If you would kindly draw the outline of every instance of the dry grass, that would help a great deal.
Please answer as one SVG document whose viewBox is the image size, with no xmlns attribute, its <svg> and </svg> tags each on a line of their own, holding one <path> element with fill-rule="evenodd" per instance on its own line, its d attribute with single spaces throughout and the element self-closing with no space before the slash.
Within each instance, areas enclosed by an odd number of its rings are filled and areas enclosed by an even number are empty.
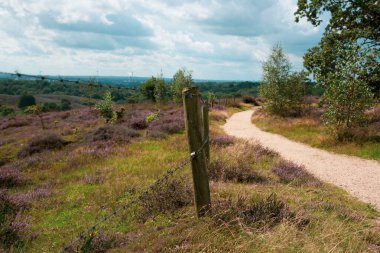
<svg viewBox="0 0 380 253">
<path fill-rule="evenodd" d="M 339 252 L 372 252 L 368 249 L 378 249 L 380 240 L 379 229 L 371 221 L 380 214 L 369 206 L 359 202 L 334 186 L 322 184 L 309 184 L 283 183 L 272 169 L 280 159 L 277 154 L 256 144 L 227 139 L 218 125 L 223 121 L 211 120 L 212 136 L 216 136 L 211 147 L 211 164 L 217 164 L 223 174 L 230 169 L 233 176 L 221 177 L 218 172 L 215 177 L 220 179 L 211 181 L 212 213 L 203 219 L 196 218 L 193 202 L 191 170 L 188 165 L 170 180 L 145 198 L 141 205 L 135 205 L 103 224 L 99 230 L 85 238 L 78 246 L 82 251 L 93 252 L 260 252 L 327 252 L 331 250 Z M 11 151 L 9 165 L 19 171 L 9 177 L 18 182 L 7 185 L 8 190 L 0 190 L 0 208 L 1 228 L 8 236 L 6 241 L 0 242 L 0 247 L 7 251 L 11 248 L 15 252 L 57 252 L 62 244 L 69 241 L 76 235 L 95 222 L 136 197 L 166 171 L 188 156 L 186 137 L 181 131 L 161 139 L 145 138 L 150 129 L 138 130 L 140 137 L 127 142 L 112 142 L 105 140 L 90 141 L 86 138 L 103 125 L 92 110 L 85 108 L 64 113 L 50 113 L 44 115 L 50 131 L 60 135 L 65 131 L 65 140 L 73 141 L 71 145 L 19 159 L 15 158 L 21 147 L 33 137 L 45 132 L 39 128 L 37 119 L 32 119 L 31 125 L 2 130 L 0 134 L 3 144 L 0 148 Z M 120 126 L 129 126 L 130 114 L 135 110 L 157 111 L 157 107 L 146 104 L 130 106 L 126 105 L 126 113 Z M 160 111 L 179 110 L 174 105 L 159 106 Z M 233 113 L 237 108 L 217 112 L 225 116 Z M 258 175 L 265 179 L 265 183 L 256 180 Z M 18 184 L 19 176 L 28 181 Z M 250 180 L 251 175 L 255 175 L 254 180 Z"/>
</svg>

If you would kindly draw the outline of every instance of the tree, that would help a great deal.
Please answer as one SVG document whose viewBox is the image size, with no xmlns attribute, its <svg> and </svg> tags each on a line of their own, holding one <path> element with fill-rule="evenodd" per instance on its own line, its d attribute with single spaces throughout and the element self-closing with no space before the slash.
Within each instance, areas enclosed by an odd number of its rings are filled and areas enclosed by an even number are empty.
<svg viewBox="0 0 380 253">
<path fill-rule="evenodd" d="M 307 18 L 308 21 L 315 26 L 320 25 L 322 21 L 321 16 L 328 12 L 330 17 L 324 35 L 318 45 L 308 50 L 304 57 L 304 64 L 306 69 L 312 73 L 320 85 L 326 85 L 330 74 L 336 72 L 336 65 L 340 64 L 341 55 L 344 51 L 351 50 L 352 42 L 357 45 L 366 49 L 367 61 L 366 63 L 368 67 L 360 73 L 357 73 L 359 79 L 367 83 L 376 94 L 380 95 L 380 66 L 379 62 L 380 56 L 380 2 L 377 0 L 344 0 L 340 1 L 332 0 L 298 0 L 298 8 L 295 14 L 297 23 L 302 18 Z"/>
<path fill-rule="evenodd" d="M 22 94 L 20 98 L 18 103 L 18 107 L 22 109 L 26 108 L 27 107 L 32 105 L 36 105 L 36 101 L 34 97 L 34 96 L 27 94 Z"/>
<path fill-rule="evenodd" d="M 300 114 L 303 102 L 303 99 L 306 88 L 304 81 L 306 77 L 305 72 L 297 72 L 291 73 L 291 66 L 290 62 L 284 53 L 280 44 L 276 44 L 273 48 L 268 60 L 263 65 L 263 81 L 259 88 L 260 95 L 266 99 L 265 108 L 267 110 L 271 113 L 283 116 L 287 116 L 291 115 Z"/>
<path fill-rule="evenodd" d="M 107 91 L 104 95 L 103 98 L 104 99 L 100 101 L 95 105 L 95 109 L 99 111 L 101 115 L 106 121 L 106 123 L 112 122 L 114 118 L 114 114 L 112 107 L 112 97 L 111 92 Z"/>
<path fill-rule="evenodd" d="M 193 83 L 192 74 L 190 70 L 189 72 L 186 68 L 182 68 L 177 71 L 174 75 L 172 80 L 171 91 L 172 89 L 173 100 L 176 102 L 181 102 L 182 100 L 182 93 L 183 89 L 187 87 L 191 87 Z"/>
<path fill-rule="evenodd" d="M 162 72 L 161 72 L 158 78 L 156 78 L 156 80 L 154 90 L 154 96 L 156 101 L 159 102 L 165 102 L 167 97 L 167 87 L 164 80 Z"/>
<path fill-rule="evenodd" d="M 154 95 L 156 83 L 158 79 L 152 76 L 151 78 L 143 82 L 140 86 L 140 91 L 146 99 L 148 99 L 152 101 L 153 102 L 155 102 L 155 95 Z"/>
<path fill-rule="evenodd" d="M 373 100 L 373 95 L 370 88 L 366 82 L 360 78 L 360 74 L 366 66 L 361 63 L 367 62 L 366 61 L 367 54 L 356 44 L 352 44 L 348 50 L 343 49 L 339 52 L 341 59 L 335 64 L 335 72 L 329 72 L 326 79 L 328 84 L 325 92 L 322 97 L 322 101 L 328 106 L 322 118 L 325 123 L 332 134 L 337 140 L 343 140 L 352 137 L 352 129 L 359 125 L 364 120 L 364 112 L 372 106 Z"/>
<path fill-rule="evenodd" d="M 35 105 L 31 105 L 27 107 L 24 111 L 26 113 L 30 113 L 36 115 L 40 120 L 40 124 L 41 122 L 42 129 L 45 129 L 45 127 L 42 115 L 41 112 L 42 114 L 42 106 L 39 104 Z"/>
</svg>

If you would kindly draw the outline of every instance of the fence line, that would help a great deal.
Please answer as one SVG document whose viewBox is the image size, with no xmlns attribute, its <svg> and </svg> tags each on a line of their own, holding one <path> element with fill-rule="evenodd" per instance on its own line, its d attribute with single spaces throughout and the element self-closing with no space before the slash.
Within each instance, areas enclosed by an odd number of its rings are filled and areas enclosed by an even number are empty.
<svg viewBox="0 0 380 253">
<path fill-rule="evenodd" d="M 97 228 L 99 225 L 125 210 L 142 200 L 150 191 L 154 191 L 156 187 L 160 185 L 167 180 L 176 172 L 184 167 L 197 157 L 200 152 L 205 148 L 208 141 L 208 137 L 199 149 L 190 153 L 190 156 L 181 162 L 173 168 L 167 170 L 164 175 L 159 178 L 136 198 L 130 201 L 126 204 L 119 207 L 86 229 L 82 232 L 70 242 L 66 244 L 61 248 L 60 252 L 64 252 L 68 250 L 81 240 L 85 239 L 86 236 Z"/>
<path fill-rule="evenodd" d="M 13 73 L 0 71 L 0 74 L 5 75 L 13 76 L 18 78 L 23 77 L 30 78 L 38 80 L 46 80 L 64 83 L 72 83 L 81 85 L 92 86 L 102 88 L 100 87 L 105 87 L 119 89 L 123 89 L 136 91 L 137 89 L 135 88 L 119 86 L 115 86 L 107 84 L 102 84 L 98 82 L 95 83 L 91 82 L 87 82 L 79 80 L 66 79 L 64 78 L 58 77 L 58 78 L 46 75 L 37 75 L 25 74 L 17 72 Z"/>
</svg>

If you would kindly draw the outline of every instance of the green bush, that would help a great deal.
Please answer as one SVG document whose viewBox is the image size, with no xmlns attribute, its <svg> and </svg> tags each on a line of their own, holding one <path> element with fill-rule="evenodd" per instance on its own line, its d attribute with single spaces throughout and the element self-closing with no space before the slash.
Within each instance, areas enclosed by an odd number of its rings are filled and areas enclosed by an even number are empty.
<svg viewBox="0 0 380 253">
<path fill-rule="evenodd" d="M 43 103 L 42 108 L 42 112 L 57 111 L 59 111 L 61 109 L 59 105 L 53 102 L 45 102 L 47 103 Z"/>
<path fill-rule="evenodd" d="M 112 107 L 112 98 L 111 91 L 110 93 L 109 91 L 105 93 L 102 100 L 95 105 L 96 110 L 98 110 L 103 118 L 105 119 L 107 123 L 111 122 L 114 118 L 114 113 Z"/>
<path fill-rule="evenodd" d="M 67 99 L 63 99 L 61 100 L 61 104 L 60 106 L 62 111 L 70 110 L 72 108 L 71 106 L 71 102 Z"/>
<path fill-rule="evenodd" d="M 5 106 L 6 105 L 0 105 L 0 116 L 7 116 L 15 113 L 15 110 L 13 108 Z"/>
<path fill-rule="evenodd" d="M 27 107 L 32 105 L 36 105 L 36 101 L 34 97 L 34 96 L 27 94 L 22 94 L 20 98 L 18 103 L 18 107 L 22 109 L 26 108 Z"/>
</svg>

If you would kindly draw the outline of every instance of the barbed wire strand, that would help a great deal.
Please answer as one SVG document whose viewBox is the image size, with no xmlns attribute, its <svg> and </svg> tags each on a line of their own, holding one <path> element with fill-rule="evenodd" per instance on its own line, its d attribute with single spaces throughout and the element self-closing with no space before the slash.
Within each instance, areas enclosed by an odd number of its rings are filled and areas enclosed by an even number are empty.
<svg viewBox="0 0 380 253">
<path fill-rule="evenodd" d="M 0 71 L 0 74 L 5 75 L 14 76 L 19 77 L 17 78 L 24 77 L 31 78 L 41 80 L 47 80 L 59 82 L 64 83 L 73 83 L 81 85 L 91 86 L 98 87 L 105 87 L 119 89 L 123 89 L 136 91 L 138 89 L 136 88 L 118 86 L 100 83 L 98 81 L 97 83 L 81 81 L 82 80 L 75 80 L 62 78 L 59 76 L 58 78 L 49 76 L 47 75 L 37 75 L 25 74 L 17 72 L 13 73 Z"/>
<path fill-rule="evenodd" d="M 138 203 L 140 201 L 151 191 L 152 191 L 163 182 L 165 181 L 177 171 L 183 168 L 199 155 L 205 147 L 209 140 L 208 136 L 202 144 L 200 148 L 196 151 L 190 153 L 190 157 L 184 160 L 175 167 L 168 170 L 166 172 L 163 176 L 158 179 L 137 197 L 126 204 L 119 207 L 89 227 L 81 233 L 69 243 L 64 245 L 59 252 L 64 252 L 71 248 L 75 244 L 79 241 L 85 238 L 88 234 L 96 229 L 99 225 L 108 220 L 122 211 L 127 209 L 133 205 Z"/>
</svg>

